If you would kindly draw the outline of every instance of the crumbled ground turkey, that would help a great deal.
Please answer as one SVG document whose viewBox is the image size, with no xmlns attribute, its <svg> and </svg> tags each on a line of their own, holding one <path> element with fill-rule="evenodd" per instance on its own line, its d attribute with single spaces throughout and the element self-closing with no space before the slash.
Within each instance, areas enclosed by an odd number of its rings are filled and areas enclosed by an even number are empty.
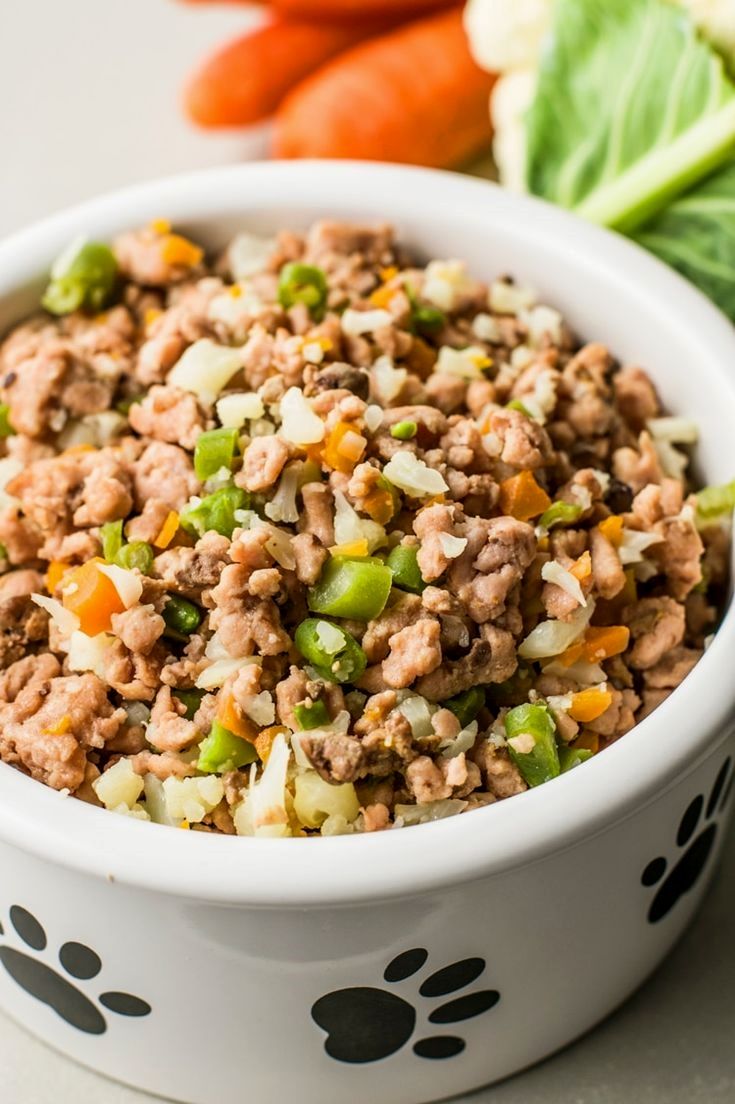
<svg viewBox="0 0 735 1104">
<path fill-rule="evenodd" d="M 379 830 L 484 806 L 527 789 L 521 759 L 504 735 L 507 710 L 525 703 L 546 704 L 560 746 L 595 754 L 617 740 L 667 697 L 696 664 L 715 625 L 727 580 L 728 533 L 718 525 L 698 529 L 684 455 L 660 431 L 661 399 L 642 367 L 618 365 L 604 346 L 580 343 L 557 314 L 507 278 L 485 286 L 452 260 L 417 269 L 388 229 L 320 222 L 303 235 L 285 232 L 269 243 L 243 235 L 210 264 L 201 250 L 160 223 L 124 235 L 113 245 L 120 273 L 113 301 L 103 313 L 40 314 L 15 328 L 0 347 L 0 396 L 13 432 L 0 445 L 0 757 L 36 780 L 131 816 L 213 832 L 288 835 Z M 296 629 L 310 614 L 310 595 L 335 555 L 381 563 L 400 545 L 422 576 L 409 590 L 399 578 L 374 616 L 326 616 L 365 660 L 352 678 L 312 665 L 295 644 Z M 194 460 L 200 435 L 223 425 L 237 428 L 232 462 L 203 481 Z M 319 268 L 317 299 L 283 298 L 283 266 L 293 262 Z M 279 786 L 266 809 L 254 799 L 260 780 L 285 750 Z M 238 756 L 206 766 L 205 748 L 225 729 Z M 169 623 L 172 598 L 194 603 L 195 624 L 183 630 Z M 144 559 L 122 560 L 105 538 L 117 522 L 119 541 Z M 230 511 L 213 522 L 212 495 L 233 495 Z M 470 720 L 452 699 L 480 688 Z M 229 375 L 211 368 L 229 354 Z M 306 785 L 322 790 L 306 802 Z M 82 597 L 91 577 L 98 590 Z"/>
</svg>

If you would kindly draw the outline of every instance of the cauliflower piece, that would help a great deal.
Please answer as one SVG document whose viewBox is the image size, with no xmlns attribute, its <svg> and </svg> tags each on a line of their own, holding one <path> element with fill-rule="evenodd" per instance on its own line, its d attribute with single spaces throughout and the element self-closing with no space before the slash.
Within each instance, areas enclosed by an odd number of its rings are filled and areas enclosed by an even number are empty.
<svg viewBox="0 0 735 1104">
<path fill-rule="evenodd" d="M 735 5 L 732 0 L 676 0 L 679 4 L 688 10 L 694 22 L 708 40 L 725 55 L 730 63 L 735 62 Z"/>
<path fill-rule="evenodd" d="M 490 110 L 494 133 L 493 150 L 501 181 L 510 191 L 521 192 L 526 191 L 526 180 L 525 176 L 527 143 L 524 117 L 534 100 L 537 77 L 536 69 L 518 69 L 507 73 L 498 80 L 491 95 Z"/>
<path fill-rule="evenodd" d="M 464 24 L 473 56 L 479 65 L 490 72 L 504 72 L 510 70 L 527 68 L 537 64 L 543 39 L 550 25 L 552 16 L 552 0 L 469 0 L 464 10 Z"/>
</svg>

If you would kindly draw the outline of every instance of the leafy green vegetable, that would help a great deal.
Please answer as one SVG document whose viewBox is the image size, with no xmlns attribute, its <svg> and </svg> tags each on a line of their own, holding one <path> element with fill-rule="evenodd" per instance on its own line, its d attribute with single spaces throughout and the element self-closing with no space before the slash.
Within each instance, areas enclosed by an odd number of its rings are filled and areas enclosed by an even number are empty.
<svg viewBox="0 0 735 1104">
<path fill-rule="evenodd" d="M 712 175 L 700 185 L 679 199 L 634 234 L 635 240 L 690 280 L 715 302 L 731 319 L 735 320 L 735 161 Z"/>
<path fill-rule="evenodd" d="M 597 222 L 630 233 L 665 208 L 673 200 L 731 159 L 735 150 L 735 86 L 726 73 L 722 58 L 698 36 L 689 17 L 671 4 L 656 0 L 556 0 L 553 34 L 541 63 L 537 92 L 527 119 L 527 180 L 530 190 Z"/>
</svg>

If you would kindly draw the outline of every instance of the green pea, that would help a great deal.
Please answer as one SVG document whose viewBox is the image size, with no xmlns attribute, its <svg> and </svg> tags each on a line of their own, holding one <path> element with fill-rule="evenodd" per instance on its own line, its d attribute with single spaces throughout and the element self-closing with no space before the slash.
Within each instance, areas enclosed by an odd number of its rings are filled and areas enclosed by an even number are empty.
<svg viewBox="0 0 735 1104">
<path fill-rule="evenodd" d="M 93 311 L 100 311 L 110 298 L 116 283 L 118 270 L 115 255 L 106 244 L 81 240 L 72 244 L 55 262 L 51 271 L 51 279 L 42 299 L 42 306 L 52 314 L 64 315 L 83 308 Z"/>
<path fill-rule="evenodd" d="M 409 440 L 416 436 L 418 428 L 416 421 L 404 420 L 392 426 L 390 430 L 391 436 L 396 439 L 403 440 Z"/>
<path fill-rule="evenodd" d="M 325 274 L 320 268 L 296 262 L 285 264 L 280 273 L 278 288 L 278 298 L 281 305 L 287 309 L 299 303 L 306 305 L 314 318 L 320 318 L 323 314 L 328 292 L 328 286 Z"/>
<path fill-rule="evenodd" d="M 198 628 L 202 620 L 202 612 L 195 604 L 179 596 L 170 596 L 164 607 L 162 615 L 168 629 L 179 636 L 188 637 Z"/>
</svg>

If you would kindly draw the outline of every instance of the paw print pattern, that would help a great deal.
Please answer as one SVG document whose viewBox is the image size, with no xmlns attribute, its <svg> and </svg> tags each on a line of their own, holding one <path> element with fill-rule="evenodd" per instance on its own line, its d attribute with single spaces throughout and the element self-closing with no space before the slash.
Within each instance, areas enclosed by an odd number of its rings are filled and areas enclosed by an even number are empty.
<svg viewBox="0 0 735 1104">
<path fill-rule="evenodd" d="M 334 1059 L 353 1064 L 373 1062 L 389 1057 L 403 1047 L 413 1035 L 417 1018 L 415 1006 L 393 991 L 370 987 L 352 987 L 330 992 L 315 1002 L 311 1010 L 312 1019 L 327 1033 L 324 1050 Z M 423 980 L 419 990 L 421 996 L 428 999 L 446 996 L 470 985 L 484 972 L 486 964 L 483 958 L 467 958 L 438 970 Z M 428 1016 L 428 1023 L 438 1025 L 455 1024 L 487 1012 L 499 1002 L 500 994 L 495 990 L 480 990 L 461 995 L 433 1009 Z M 450 1058 L 462 1052 L 466 1044 L 462 1038 L 449 1034 L 436 1034 L 418 1040 L 413 1047 L 414 1053 L 421 1058 L 432 1059 Z M 401 953 L 387 965 L 383 977 L 388 984 L 396 984 L 417 974 L 427 962 L 429 952 L 422 948 L 414 948 Z"/>
<path fill-rule="evenodd" d="M 713 849 L 719 828 L 716 818 L 726 805 L 732 788 L 731 760 L 728 758 L 721 767 L 711 791 L 705 809 L 705 797 L 700 794 L 694 798 L 684 813 L 677 832 L 676 844 L 685 849 L 671 870 L 665 857 L 659 856 L 648 863 L 641 876 L 641 883 L 647 887 L 659 886 L 649 908 L 648 922 L 654 924 L 664 919 L 684 895 L 690 891 L 698 881 Z"/>
<path fill-rule="evenodd" d="M 0 962 L 7 972 L 20 987 L 53 1010 L 70 1025 L 88 1034 L 101 1036 L 107 1029 L 106 1020 L 95 1003 L 67 978 L 36 957 L 25 952 L 8 946 L 0 946 Z M 100 973 L 102 963 L 97 953 L 84 944 L 72 941 L 62 944 L 58 957 L 65 974 L 80 981 L 89 981 Z M 17 935 L 32 951 L 43 952 L 47 945 L 46 933 L 39 922 L 30 912 L 18 905 L 13 905 L 9 910 L 10 921 Z M 111 991 L 100 994 L 99 1002 L 108 1010 L 124 1016 L 141 1017 L 151 1013 L 151 1006 L 140 998 L 124 992 Z M 6 934 L 0 923 L 0 935 Z"/>
</svg>

